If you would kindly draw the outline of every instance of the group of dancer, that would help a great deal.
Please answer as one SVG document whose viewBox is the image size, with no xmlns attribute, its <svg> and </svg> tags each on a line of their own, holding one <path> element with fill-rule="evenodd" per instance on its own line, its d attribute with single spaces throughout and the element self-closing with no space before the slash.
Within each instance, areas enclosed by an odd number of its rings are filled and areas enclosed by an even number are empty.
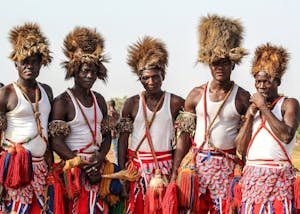
<svg viewBox="0 0 300 214">
<path fill-rule="evenodd" d="M 261 45 L 256 49 L 251 70 L 257 92 L 251 95 L 231 79 L 231 73 L 248 52 L 241 46 L 243 35 L 243 27 L 239 20 L 215 15 L 209 15 L 201 19 L 199 26 L 199 52 L 198 61 L 210 66 L 211 80 L 191 90 L 186 99 L 161 89 L 168 63 L 168 54 L 165 44 L 160 40 L 146 35 L 128 48 L 128 64 L 143 86 L 144 91 L 126 100 L 119 119 L 118 113 L 111 114 L 102 95 L 90 89 L 98 78 L 106 82 L 107 72 L 104 63 L 109 62 L 104 54 L 104 39 L 96 30 L 84 27 L 77 27 L 65 37 L 63 50 L 67 59 L 62 64 L 66 72 L 65 79 L 74 79 L 74 85 L 53 99 L 51 86 L 37 81 L 41 67 L 50 64 L 52 58 L 47 39 L 37 24 L 29 23 L 12 28 L 9 37 L 13 50 L 10 56 L 18 73 L 18 80 L 0 88 L 0 130 L 1 134 L 0 179 L 0 213 L 246 213 L 274 213 L 283 214 L 296 213 L 300 206 L 300 185 L 296 179 L 296 172 L 291 160 L 291 153 L 296 141 L 296 132 L 300 119 L 298 100 L 281 95 L 278 91 L 290 57 L 286 49 L 269 43 Z M 106 158 L 113 138 L 117 142 L 117 164 L 110 163 Z M 63 160 L 54 164 L 53 151 Z M 119 209 L 114 208 L 125 201 L 124 207 Z"/>
</svg>

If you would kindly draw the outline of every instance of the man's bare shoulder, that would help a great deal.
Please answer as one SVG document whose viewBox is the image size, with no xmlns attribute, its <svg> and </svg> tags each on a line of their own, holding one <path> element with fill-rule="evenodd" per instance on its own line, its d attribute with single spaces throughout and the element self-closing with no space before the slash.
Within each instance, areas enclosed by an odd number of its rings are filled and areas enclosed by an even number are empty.
<svg viewBox="0 0 300 214">
<path fill-rule="evenodd" d="M 0 95 L 1 97 L 10 95 L 10 94 L 14 89 L 13 84 L 9 84 L 0 88 Z"/>
<path fill-rule="evenodd" d="M 107 114 L 107 105 L 104 97 L 99 93 L 95 91 L 93 91 L 94 94 L 97 100 L 97 102 L 99 106 L 101 109 L 103 115 L 106 116 Z"/>
<path fill-rule="evenodd" d="M 99 102 L 104 103 L 106 103 L 105 98 L 103 97 L 104 96 L 99 93 L 95 91 L 93 91 L 94 94 L 98 102 L 99 104 Z"/>
<path fill-rule="evenodd" d="M 139 95 L 134 95 L 134 96 L 127 98 L 124 103 L 122 111 L 122 117 L 130 117 L 134 118 L 134 113 L 132 112 L 136 111 L 139 101 Z"/>
<path fill-rule="evenodd" d="M 40 83 L 41 86 L 43 87 L 47 94 L 51 102 L 53 99 L 53 93 L 52 89 L 49 85 L 44 83 Z"/>
<path fill-rule="evenodd" d="M 294 111 L 299 111 L 300 106 L 299 105 L 299 101 L 295 98 L 290 97 L 286 98 L 283 102 L 283 108 L 288 108 L 296 110 Z"/>
<path fill-rule="evenodd" d="M 177 95 L 173 94 L 171 94 L 171 106 L 178 106 L 183 107 L 184 105 L 185 100 L 181 97 Z"/>
<path fill-rule="evenodd" d="M 53 105 L 60 105 L 64 106 L 69 107 L 69 106 L 71 103 L 72 102 L 70 97 L 66 91 L 62 93 L 61 94 L 54 98 Z"/>
<path fill-rule="evenodd" d="M 134 95 L 134 96 L 127 98 L 124 103 L 124 107 L 130 106 L 128 107 L 138 104 L 140 98 L 139 95 Z"/>
</svg>

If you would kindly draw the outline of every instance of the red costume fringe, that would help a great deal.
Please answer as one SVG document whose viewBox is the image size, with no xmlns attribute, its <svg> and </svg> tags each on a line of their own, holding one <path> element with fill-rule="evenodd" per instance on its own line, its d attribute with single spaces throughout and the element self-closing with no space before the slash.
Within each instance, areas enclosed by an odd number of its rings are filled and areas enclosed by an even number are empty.
<svg viewBox="0 0 300 214">
<path fill-rule="evenodd" d="M 300 177 L 298 176 L 297 176 L 295 181 L 294 184 L 294 200 L 295 208 L 296 210 L 300 210 Z"/>
<path fill-rule="evenodd" d="M 145 202 L 144 214 L 162 213 L 162 207 L 163 199 L 165 192 L 165 188 L 163 187 L 159 187 L 155 188 L 149 187 L 146 193 Z"/>
<path fill-rule="evenodd" d="M 176 183 L 174 182 L 170 182 L 168 186 L 166 190 L 166 191 L 162 204 L 162 213 L 165 214 L 178 214 L 178 188 Z"/>
</svg>

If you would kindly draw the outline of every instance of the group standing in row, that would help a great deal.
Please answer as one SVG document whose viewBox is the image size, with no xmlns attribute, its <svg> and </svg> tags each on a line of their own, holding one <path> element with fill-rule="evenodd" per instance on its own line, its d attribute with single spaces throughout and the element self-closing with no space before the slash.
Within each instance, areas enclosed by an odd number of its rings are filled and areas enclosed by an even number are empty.
<svg viewBox="0 0 300 214">
<path fill-rule="evenodd" d="M 300 208 L 300 194 L 293 165 L 291 161 L 291 153 L 296 141 L 295 135 L 300 119 L 298 100 L 279 95 L 278 89 L 290 58 L 285 48 L 267 43 L 256 48 L 252 71 L 257 92 L 252 95 L 231 80 L 231 73 L 247 53 L 241 46 L 243 35 L 243 28 L 239 20 L 213 15 L 202 18 L 199 27 L 199 61 L 209 66 L 211 77 L 210 81 L 192 89 L 186 100 L 162 89 L 168 63 L 168 53 L 162 40 L 146 36 L 129 47 L 128 64 L 143 86 L 144 91 L 126 100 L 120 116 L 108 109 L 104 97 L 91 89 L 97 79 L 106 80 L 107 71 L 103 63 L 108 61 L 104 54 L 104 39 L 96 30 L 78 26 L 64 39 L 64 53 L 67 59 L 63 64 L 66 74 L 65 79 L 74 79 L 73 86 L 53 99 L 51 87 L 37 81 L 41 67 L 49 64 L 52 60 L 47 40 L 37 24 L 28 23 L 13 29 L 9 34 L 13 49 L 10 56 L 18 73 L 18 79 L 0 89 L 0 130 L 2 139 L 0 149 L 0 212 L 23 213 L 149 213 L 294 213 Z M 118 140 L 116 165 L 106 159 L 111 143 Z M 53 165 L 53 151 L 62 159 L 61 163 Z M 119 209 L 115 208 L 125 200 L 125 204 Z M 240 196 L 236 190 L 240 187 Z"/>
</svg>

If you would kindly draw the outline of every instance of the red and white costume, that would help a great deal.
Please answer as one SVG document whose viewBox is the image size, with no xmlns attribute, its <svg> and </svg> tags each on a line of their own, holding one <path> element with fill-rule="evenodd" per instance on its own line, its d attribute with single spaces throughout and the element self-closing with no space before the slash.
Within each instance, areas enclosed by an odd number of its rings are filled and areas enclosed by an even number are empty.
<svg viewBox="0 0 300 214">
<path fill-rule="evenodd" d="M 259 112 L 255 116 L 253 124 L 253 131 L 252 140 L 250 141 L 247 153 L 247 160 L 241 181 L 242 189 L 242 213 L 266 214 L 271 213 L 284 213 L 286 214 L 293 213 L 293 182 L 295 177 L 292 166 L 289 161 L 294 146 L 296 141 L 296 136 L 294 136 L 293 140 L 288 144 L 282 142 L 274 135 L 270 126 L 267 121 L 263 122 Z M 272 113 L 281 121 L 283 121 L 281 107 L 285 98 L 281 97 L 272 109 Z"/>
<path fill-rule="evenodd" d="M 18 86 L 14 83 L 13 85 L 15 90 L 18 102 L 14 109 L 6 114 L 8 126 L 4 133 L 3 144 L 11 145 L 11 142 L 18 143 L 24 142 L 29 138 L 33 138 L 28 142 L 21 145 L 26 149 L 31 152 L 32 158 L 33 174 L 33 178 L 30 184 L 21 187 L 17 189 L 5 188 L 7 193 L 7 202 L 8 200 L 7 208 L 9 212 L 24 213 L 40 213 L 42 208 L 44 207 L 44 194 L 46 186 L 46 179 L 48 171 L 47 165 L 44 159 L 44 156 L 47 146 L 46 142 L 38 135 L 38 131 L 31 104 L 25 98 Z M 48 119 L 51 108 L 50 102 L 47 94 L 43 87 L 39 84 L 37 84 L 41 93 L 41 97 L 38 103 L 43 136 L 48 137 Z"/>
<path fill-rule="evenodd" d="M 233 175 L 235 164 L 233 160 L 236 158 L 235 153 L 235 146 L 234 141 L 238 131 L 238 127 L 240 120 L 240 116 L 236 109 L 235 102 L 236 95 L 239 87 L 235 84 L 231 93 L 225 103 L 219 115 L 213 125 L 210 131 L 210 141 L 214 146 L 228 154 L 226 157 L 221 153 L 210 148 L 207 142 L 203 144 L 204 140 L 206 127 L 205 126 L 205 119 L 209 125 L 216 114 L 222 102 L 223 101 L 215 102 L 211 101 L 209 95 L 210 81 L 207 86 L 207 92 L 201 98 L 196 108 L 196 116 L 197 116 L 195 137 L 194 140 L 197 148 L 201 147 L 196 157 L 196 169 L 199 179 L 199 192 L 197 196 L 200 198 L 201 209 L 201 213 L 206 213 L 210 210 L 210 213 L 225 213 L 226 207 L 226 202 L 228 195 L 228 191 Z M 205 115 L 204 100 L 204 96 L 206 96 L 206 113 Z"/>
<path fill-rule="evenodd" d="M 96 135 L 96 144 L 93 143 L 93 137 L 89 128 L 80 110 L 73 94 L 68 89 L 67 92 L 69 96 L 70 96 L 75 110 L 75 116 L 73 120 L 66 123 L 70 126 L 71 132 L 67 137 L 65 141 L 66 145 L 80 157 L 85 160 L 89 160 L 92 155 L 100 148 L 102 142 L 101 127 L 101 122 L 103 119 L 103 115 L 100 108 L 97 103 L 96 98 L 93 92 L 91 91 L 92 96 L 94 101 L 92 107 L 86 107 L 80 103 L 81 102 L 77 99 L 79 104 L 87 118 L 90 125 Z M 69 207 L 70 213 L 108 213 L 108 207 L 99 197 L 98 193 L 99 189 L 99 185 L 91 185 L 86 178 L 84 174 L 81 174 L 81 190 L 80 195 L 76 196 L 74 200 L 70 202 Z M 78 200 L 88 200 L 88 202 L 83 204 L 88 204 L 88 207 L 82 207 L 78 204 Z"/>
<path fill-rule="evenodd" d="M 174 126 L 170 107 L 171 93 L 165 92 L 164 100 L 161 109 L 157 111 L 156 115 L 150 130 L 150 136 L 151 134 L 154 149 L 162 174 L 167 176 L 169 179 L 172 167 L 172 147 L 171 143 L 174 136 Z M 143 213 L 144 209 L 144 204 L 145 194 L 151 178 L 154 177 L 155 169 L 155 162 L 146 138 L 138 150 L 136 157 L 134 157 L 133 162 L 141 175 L 140 179 L 138 181 L 130 183 L 130 195 L 126 213 Z M 129 147 L 128 155 L 131 157 L 139 144 L 145 133 L 145 122 L 143 114 L 143 109 L 142 98 L 140 94 L 139 106 L 138 111 L 133 123 L 133 130 Z M 153 113 L 147 106 L 147 118 L 152 118 Z"/>
</svg>

